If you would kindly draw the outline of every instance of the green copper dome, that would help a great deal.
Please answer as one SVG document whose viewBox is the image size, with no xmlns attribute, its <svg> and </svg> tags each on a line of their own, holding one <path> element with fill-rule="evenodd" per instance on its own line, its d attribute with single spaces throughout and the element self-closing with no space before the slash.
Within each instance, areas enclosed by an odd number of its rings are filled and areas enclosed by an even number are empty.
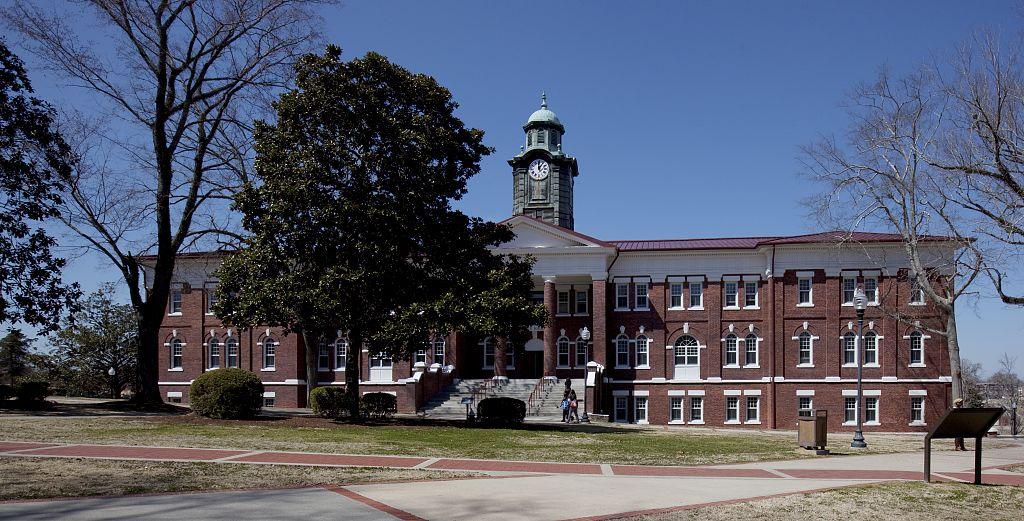
<svg viewBox="0 0 1024 521">
<path fill-rule="evenodd" d="M 547 108 L 546 94 L 542 93 L 542 101 L 540 109 L 532 113 L 526 124 L 528 126 L 533 123 L 546 123 L 561 127 L 562 125 L 555 113 Z"/>
</svg>

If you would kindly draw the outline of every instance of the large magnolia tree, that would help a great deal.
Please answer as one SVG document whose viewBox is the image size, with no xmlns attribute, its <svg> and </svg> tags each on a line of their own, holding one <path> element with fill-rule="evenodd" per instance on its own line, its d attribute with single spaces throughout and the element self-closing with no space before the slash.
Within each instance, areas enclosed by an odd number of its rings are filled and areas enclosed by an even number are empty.
<svg viewBox="0 0 1024 521">
<path fill-rule="evenodd" d="M 428 335 L 479 325 L 482 305 L 494 298 L 484 289 L 497 281 L 510 290 L 509 305 L 525 305 L 518 315 L 510 313 L 490 329 L 503 330 L 527 315 L 521 329 L 543 318 L 543 311 L 529 305 L 530 261 L 493 256 L 489 248 L 512 238 L 509 228 L 469 217 L 451 207 L 465 193 L 467 180 L 480 171 L 479 160 L 491 150 L 482 143 L 483 131 L 466 127 L 453 113 L 457 106 L 449 92 L 428 75 L 414 74 L 375 53 L 344 62 L 338 47 L 329 47 L 323 55 L 307 55 L 297 64 L 295 87 L 275 102 L 276 122 L 256 124 L 255 182 L 246 186 L 234 200 L 247 235 L 242 250 L 226 259 L 219 271 L 218 315 L 241 328 L 272 324 L 302 336 L 306 349 L 307 390 L 316 386 L 317 345 L 340 329 L 349 339 L 345 389 L 359 397 L 360 355 L 365 346 L 373 355 L 408 356 L 409 350 L 421 348 Z"/>
</svg>

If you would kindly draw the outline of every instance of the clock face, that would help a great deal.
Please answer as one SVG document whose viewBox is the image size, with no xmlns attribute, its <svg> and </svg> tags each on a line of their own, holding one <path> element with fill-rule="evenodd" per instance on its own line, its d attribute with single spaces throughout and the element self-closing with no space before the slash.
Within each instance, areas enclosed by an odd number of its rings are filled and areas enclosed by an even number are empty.
<svg viewBox="0 0 1024 521">
<path fill-rule="evenodd" d="M 535 180 L 542 180 L 548 177 L 550 168 L 548 163 L 541 159 L 535 159 L 530 165 L 528 171 L 531 178 Z"/>
</svg>

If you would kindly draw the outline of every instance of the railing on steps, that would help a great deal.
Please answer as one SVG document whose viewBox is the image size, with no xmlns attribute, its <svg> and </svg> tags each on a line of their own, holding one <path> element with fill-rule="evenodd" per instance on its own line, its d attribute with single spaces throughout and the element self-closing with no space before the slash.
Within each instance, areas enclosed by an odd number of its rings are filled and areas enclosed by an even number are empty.
<svg viewBox="0 0 1024 521">
<path fill-rule="evenodd" d="M 474 386 L 470 393 L 475 414 L 476 405 L 477 406 L 481 400 L 487 397 L 494 390 L 502 386 L 502 381 L 494 379 L 486 380 L 481 383 Z"/>
<path fill-rule="evenodd" d="M 557 384 L 557 381 L 552 379 L 547 379 L 542 377 L 538 380 L 530 394 L 527 401 L 527 415 L 531 416 L 535 416 L 540 413 L 539 408 L 551 387 Z"/>
</svg>

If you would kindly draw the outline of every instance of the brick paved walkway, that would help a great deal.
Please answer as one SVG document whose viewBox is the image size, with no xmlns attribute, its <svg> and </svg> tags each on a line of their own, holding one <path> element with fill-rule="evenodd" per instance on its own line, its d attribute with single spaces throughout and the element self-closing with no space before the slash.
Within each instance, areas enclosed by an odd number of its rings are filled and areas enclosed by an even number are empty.
<svg viewBox="0 0 1024 521">
<path fill-rule="evenodd" d="M 522 473 L 659 477 L 863 480 L 871 481 L 897 479 L 918 480 L 923 478 L 922 472 L 904 465 L 900 468 L 880 468 L 876 463 L 859 468 L 842 464 L 855 462 L 833 458 L 757 463 L 761 468 L 733 465 L 711 466 L 658 466 L 489 460 L 379 455 L 365 455 L 196 448 L 77 444 L 64 444 L 0 441 L 0 456 L 17 457 L 49 457 L 204 462 L 232 464 L 277 464 L 310 466 L 373 467 L 485 472 L 489 474 Z M 1019 485 L 1024 486 L 1024 475 L 1011 475 L 994 468 L 983 474 L 984 483 Z M 972 468 L 953 468 L 935 473 L 937 479 L 973 481 Z M 830 461 L 840 464 L 822 468 L 821 463 Z"/>
</svg>

